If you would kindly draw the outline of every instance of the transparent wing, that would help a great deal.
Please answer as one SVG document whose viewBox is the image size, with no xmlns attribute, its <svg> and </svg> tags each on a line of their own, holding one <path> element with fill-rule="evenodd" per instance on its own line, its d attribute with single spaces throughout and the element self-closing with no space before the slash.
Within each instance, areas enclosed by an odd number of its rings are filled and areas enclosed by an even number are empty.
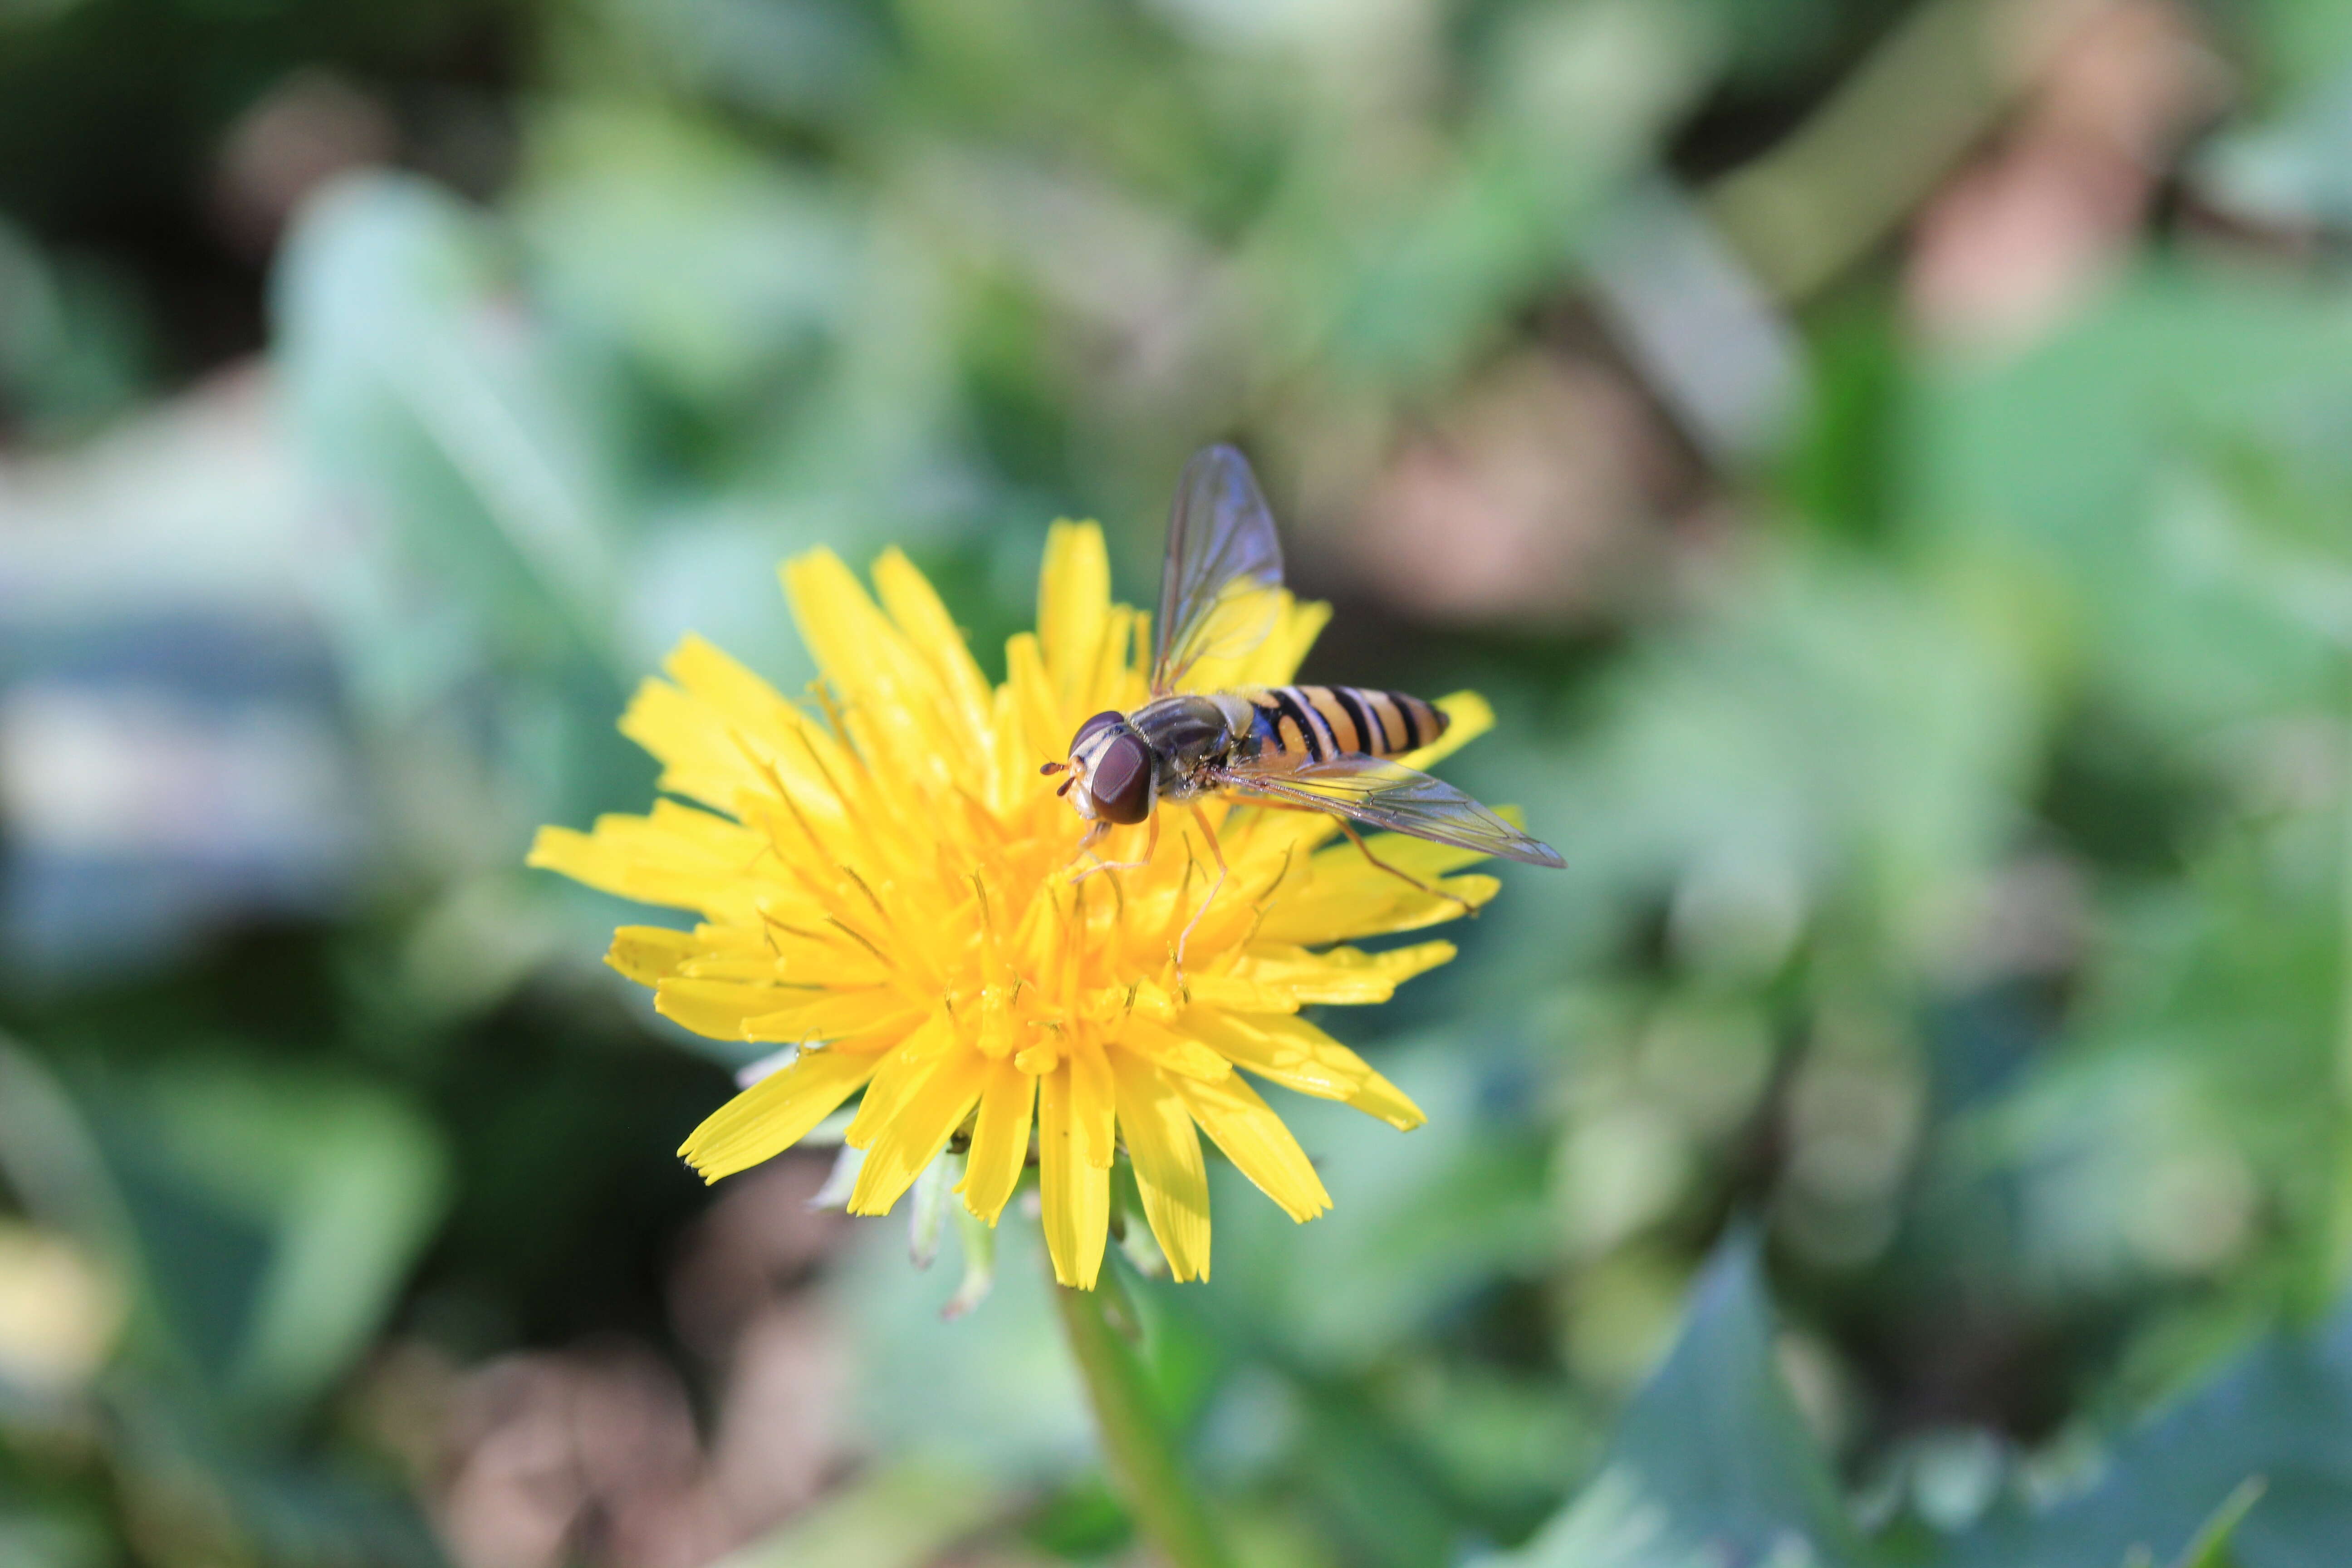
<svg viewBox="0 0 2352 1568">
<path fill-rule="evenodd" d="M 1277 759 L 1262 770 L 1246 763 L 1213 771 L 1213 783 L 1240 794 L 1276 803 L 1331 812 L 1360 823 L 1451 846 L 1538 866 L 1563 868 L 1564 858 L 1458 789 L 1430 775 L 1387 760 L 1348 753 L 1285 772 Z"/>
<path fill-rule="evenodd" d="M 1280 549 L 1270 512 L 1245 458 L 1231 446 L 1217 445 L 1198 452 L 1182 469 L 1171 510 L 1150 688 L 1156 696 L 1172 690 L 1189 668 L 1203 658 L 1238 658 L 1262 643 L 1272 628 L 1284 574 Z"/>
</svg>

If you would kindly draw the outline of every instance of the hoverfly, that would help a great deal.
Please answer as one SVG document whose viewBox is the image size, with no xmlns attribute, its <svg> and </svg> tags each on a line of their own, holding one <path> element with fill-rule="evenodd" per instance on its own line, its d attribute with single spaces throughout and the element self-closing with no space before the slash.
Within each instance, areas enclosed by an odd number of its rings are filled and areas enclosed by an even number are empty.
<svg viewBox="0 0 2352 1568">
<path fill-rule="evenodd" d="M 1171 515 L 1148 702 L 1131 712 L 1104 711 L 1087 719 L 1071 740 L 1067 762 L 1047 762 L 1041 772 L 1069 773 L 1059 790 L 1093 826 L 1081 844 L 1082 855 L 1114 826 L 1150 822 L 1156 846 L 1159 805 L 1191 805 L 1215 792 L 1260 805 L 1329 813 L 1372 864 L 1431 892 L 1451 897 L 1372 855 L 1357 823 L 1541 867 L 1562 868 L 1562 857 L 1452 785 L 1391 760 L 1436 741 L 1447 729 L 1447 715 L 1422 699 L 1400 692 L 1308 685 L 1201 693 L 1178 689 L 1202 659 L 1245 655 L 1269 634 L 1284 572 L 1271 513 L 1244 457 L 1222 444 L 1196 453 L 1181 472 Z M 1176 946 L 1180 975 L 1184 941 L 1223 884 L 1226 868 L 1212 826 L 1195 807 L 1195 816 L 1218 867 L 1217 878 Z"/>
</svg>

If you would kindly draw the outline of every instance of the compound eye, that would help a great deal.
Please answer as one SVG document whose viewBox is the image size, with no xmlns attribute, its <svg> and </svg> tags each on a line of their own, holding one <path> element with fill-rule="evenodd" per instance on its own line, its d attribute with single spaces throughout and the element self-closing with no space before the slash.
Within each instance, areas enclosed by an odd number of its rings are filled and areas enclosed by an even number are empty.
<svg viewBox="0 0 2352 1568">
<path fill-rule="evenodd" d="M 1075 755 L 1090 741 L 1108 728 L 1122 722 L 1125 716 L 1115 710 L 1108 710 L 1097 714 L 1085 721 L 1077 731 L 1069 747 L 1070 754 Z"/>
<path fill-rule="evenodd" d="M 1136 735 L 1128 732 L 1112 739 L 1094 768 L 1087 783 L 1098 818 L 1118 825 L 1131 825 L 1142 822 L 1150 812 L 1152 761 L 1149 747 Z"/>
</svg>

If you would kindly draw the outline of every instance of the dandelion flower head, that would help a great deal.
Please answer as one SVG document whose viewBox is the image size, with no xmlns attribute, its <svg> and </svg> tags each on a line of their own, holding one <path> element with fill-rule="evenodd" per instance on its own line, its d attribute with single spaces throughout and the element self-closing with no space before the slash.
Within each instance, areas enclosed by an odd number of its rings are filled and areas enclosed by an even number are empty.
<svg viewBox="0 0 2352 1568">
<path fill-rule="evenodd" d="M 530 861 L 627 899 L 693 911 L 694 928 L 622 927 L 607 962 L 653 990 L 659 1012 L 705 1037 L 799 1047 L 695 1130 L 679 1152 L 710 1182 L 789 1148 L 862 1090 L 845 1141 L 863 1154 L 849 1210 L 887 1213 L 935 1160 L 961 1158 L 961 1201 L 992 1226 L 1034 1162 L 1047 1245 L 1060 1282 L 1092 1288 L 1112 1216 L 1114 1157 L 1125 1150 L 1150 1231 L 1178 1280 L 1208 1277 L 1211 1207 L 1201 1132 L 1294 1220 L 1312 1219 L 1332 1202 L 1307 1155 L 1251 1079 L 1345 1103 L 1408 1131 L 1424 1119 L 1406 1095 L 1300 1012 L 1309 1005 L 1377 1003 L 1455 951 L 1440 940 L 1367 952 L 1349 942 L 1435 925 L 1493 896 L 1492 878 L 1456 874 L 1475 854 L 1388 834 L 1370 840 L 1380 856 L 1452 896 L 1438 897 L 1370 865 L 1324 815 L 1206 801 L 1231 875 L 1190 936 L 1180 982 L 1174 948 L 1209 886 L 1213 858 L 1187 814 L 1171 811 L 1148 866 L 1076 876 L 1080 823 L 1040 772 L 1090 714 L 1145 700 L 1149 616 L 1111 600 L 1107 552 L 1094 525 L 1059 523 L 1049 536 L 1035 630 L 1009 639 L 1004 682 L 992 687 L 930 584 L 901 552 L 882 555 L 869 593 L 835 554 L 821 551 L 786 563 L 784 592 L 822 678 L 796 704 L 699 637 L 688 637 L 630 703 L 621 728 L 661 762 L 663 798 L 646 815 L 607 815 L 589 832 L 542 828 Z M 1246 657 L 1202 664 L 1186 685 L 1205 691 L 1287 681 L 1329 612 L 1277 592 L 1270 636 Z M 1443 742 L 1405 760 L 1424 766 L 1492 722 L 1483 701 L 1464 694 L 1440 702 L 1453 721 Z M 1139 859 L 1147 830 L 1118 828 L 1100 847 L 1106 860 Z"/>
</svg>

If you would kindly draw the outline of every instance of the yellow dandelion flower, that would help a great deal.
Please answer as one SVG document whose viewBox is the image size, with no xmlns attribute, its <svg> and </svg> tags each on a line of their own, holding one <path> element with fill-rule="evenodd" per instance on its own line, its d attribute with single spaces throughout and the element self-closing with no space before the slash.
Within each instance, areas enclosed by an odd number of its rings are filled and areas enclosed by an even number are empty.
<svg viewBox="0 0 2352 1568">
<path fill-rule="evenodd" d="M 712 1038 L 798 1045 L 796 1058 L 745 1089 L 693 1131 L 680 1153 L 711 1182 L 770 1159 L 863 1090 L 845 1141 L 864 1154 L 849 1209 L 885 1214 L 952 1143 L 964 1150 L 961 1199 L 992 1226 L 1036 1153 L 1045 1237 L 1058 1279 L 1091 1289 L 1107 1243 L 1115 1152 L 1125 1147 L 1150 1227 L 1177 1279 L 1206 1279 L 1211 1262 L 1209 1196 L 1200 1131 L 1296 1221 L 1319 1215 L 1332 1202 L 1302 1149 L 1249 1079 L 1347 1103 L 1407 1131 L 1425 1119 L 1408 1097 L 1298 1011 L 1308 1005 L 1371 1004 L 1455 952 L 1444 941 L 1368 952 L 1342 942 L 1433 925 L 1492 897 L 1494 879 L 1454 873 L 1476 854 L 1388 834 L 1370 841 L 1382 858 L 1444 890 L 1440 897 L 1372 867 L 1326 816 L 1206 801 L 1230 877 L 1190 935 L 1180 986 L 1173 948 L 1206 889 L 1212 858 L 1192 822 L 1167 824 L 1147 866 L 1075 878 L 1079 823 L 1040 772 L 1088 715 L 1144 700 L 1147 616 L 1113 602 L 1100 531 L 1067 522 L 1053 530 L 1042 572 L 1037 630 L 1009 640 L 1004 683 L 992 688 L 930 584 L 896 550 L 874 566 L 874 595 L 828 551 L 793 559 L 782 572 L 793 614 L 823 673 L 806 706 L 795 705 L 707 642 L 689 637 L 631 702 L 621 727 L 663 763 L 663 799 L 647 815 L 603 816 L 591 833 L 542 828 L 529 860 L 628 899 L 695 911 L 694 930 L 622 927 L 607 962 L 653 989 L 660 1013 Z M 1286 681 L 1329 614 L 1281 594 L 1273 632 L 1248 657 L 1202 664 L 1189 684 L 1204 690 Z M 1464 694 L 1440 703 L 1454 721 L 1442 742 L 1404 760 L 1425 764 L 1492 723 L 1484 702 Z M 1103 848 L 1109 860 L 1139 858 L 1145 831 L 1120 827 Z"/>
</svg>

